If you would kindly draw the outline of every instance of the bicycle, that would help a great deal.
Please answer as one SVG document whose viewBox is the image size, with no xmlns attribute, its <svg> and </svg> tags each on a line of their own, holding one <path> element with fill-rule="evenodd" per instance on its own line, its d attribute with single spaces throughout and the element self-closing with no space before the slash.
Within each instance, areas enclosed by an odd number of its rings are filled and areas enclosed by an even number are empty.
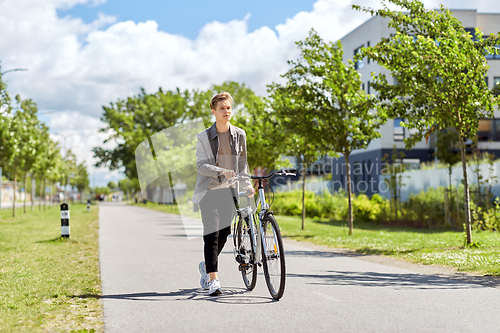
<svg viewBox="0 0 500 333">
<path fill-rule="evenodd" d="M 273 213 L 270 209 L 270 205 L 266 201 L 263 184 L 263 180 L 271 178 L 275 175 L 292 176 L 296 176 L 296 169 L 275 171 L 266 176 L 250 176 L 245 174 L 241 174 L 230 179 L 249 179 L 258 180 L 258 189 L 260 208 L 257 214 L 258 205 L 253 206 L 248 191 L 238 192 L 238 196 L 246 198 L 246 205 L 240 209 L 237 198 L 235 201 L 237 215 L 233 224 L 233 237 L 235 258 L 239 265 L 239 271 L 241 271 L 243 280 L 245 285 L 248 290 L 254 290 L 257 278 L 257 267 L 262 265 L 268 289 L 271 295 L 274 299 L 278 300 L 283 296 L 285 284 L 286 271 L 284 249 L 281 233 Z"/>
</svg>

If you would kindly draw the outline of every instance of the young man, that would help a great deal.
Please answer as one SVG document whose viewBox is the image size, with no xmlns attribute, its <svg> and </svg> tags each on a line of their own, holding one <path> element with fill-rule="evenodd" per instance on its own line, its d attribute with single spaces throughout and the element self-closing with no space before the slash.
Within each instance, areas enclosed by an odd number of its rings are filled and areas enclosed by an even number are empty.
<svg viewBox="0 0 500 333">
<path fill-rule="evenodd" d="M 212 126 L 197 135 L 197 147 L 196 151 L 198 176 L 192 202 L 199 203 L 204 229 L 204 260 L 198 265 L 201 276 L 200 284 L 205 289 L 209 289 L 209 295 L 217 296 L 222 293 L 218 276 L 218 257 L 222 250 L 231 231 L 230 226 L 235 213 L 235 206 L 233 197 L 237 196 L 236 189 L 236 180 L 230 179 L 241 173 L 248 173 L 247 166 L 246 135 L 245 131 L 230 124 L 233 99 L 229 93 L 224 92 L 214 96 L 211 101 L 210 106 L 212 113 L 215 117 L 216 121 Z M 255 192 L 249 179 L 240 182 L 240 188 L 251 192 L 252 197 Z"/>
</svg>

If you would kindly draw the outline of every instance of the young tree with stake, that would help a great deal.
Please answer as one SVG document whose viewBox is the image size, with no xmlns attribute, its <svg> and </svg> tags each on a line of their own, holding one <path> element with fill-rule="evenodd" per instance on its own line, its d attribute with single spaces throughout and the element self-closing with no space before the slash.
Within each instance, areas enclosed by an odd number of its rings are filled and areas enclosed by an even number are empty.
<svg viewBox="0 0 500 333">
<path fill-rule="evenodd" d="M 283 106 L 282 110 L 289 116 L 297 117 L 294 129 L 297 133 L 308 133 L 321 153 L 336 152 L 344 154 L 347 178 L 347 193 L 349 205 L 349 234 L 353 234 L 353 213 L 350 163 L 349 159 L 353 150 L 366 148 L 371 140 L 380 137 L 378 129 L 386 120 L 386 113 L 384 109 L 379 107 L 374 96 L 366 94 L 362 87 L 361 77 L 350 59 L 347 64 L 343 62 L 343 51 L 341 42 L 324 42 L 315 31 L 311 30 L 308 38 L 304 41 L 296 42 L 301 51 L 301 57 L 296 61 L 288 61 L 293 67 L 283 76 L 287 81 L 286 85 L 275 84 L 270 87 L 275 99 L 281 98 Z"/>
<path fill-rule="evenodd" d="M 414 130 L 415 134 L 404 141 L 408 149 L 417 142 L 429 136 L 431 132 L 442 129 L 453 128 L 458 132 L 464 181 L 465 198 L 466 244 L 472 244 L 468 178 L 466 164 L 465 140 L 475 135 L 478 127 L 479 119 L 493 116 L 494 107 L 499 101 L 488 88 L 484 79 L 489 67 L 485 55 L 499 50 L 495 48 L 500 36 L 492 34 L 485 39 L 477 27 L 473 37 L 464 28 L 462 24 L 449 10 L 442 6 L 440 12 L 425 9 L 422 2 L 415 0 L 382 0 L 384 7 L 379 10 L 357 6 L 352 6 L 356 9 L 390 19 L 389 27 L 396 30 L 396 34 L 388 38 L 383 38 L 376 46 L 364 48 L 359 55 L 373 60 L 390 71 L 392 76 L 397 79 L 397 84 L 390 83 L 384 74 L 374 75 L 373 80 L 373 87 L 377 92 L 381 103 L 393 111 L 392 117 L 400 117 L 406 119 L 402 126 Z M 402 8 L 404 12 L 389 9 L 385 3 L 391 3 Z"/>
</svg>

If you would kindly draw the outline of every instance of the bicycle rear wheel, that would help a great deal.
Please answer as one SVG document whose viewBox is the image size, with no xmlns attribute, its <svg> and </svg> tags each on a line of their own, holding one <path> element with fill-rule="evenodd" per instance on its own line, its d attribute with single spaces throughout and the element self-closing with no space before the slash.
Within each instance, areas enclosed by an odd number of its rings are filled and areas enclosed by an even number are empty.
<svg viewBox="0 0 500 333">
<path fill-rule="evenodd" d="M 263 239 L 265 243 L 265 247 L 262 247 L 263 267 L 267 286 L 272 297 L 277 300 L 283 296 L 285 285 L 286 270 L 285 265 L 285 260 L 283 243 L 279 227 L 273 215 L 267 215 L 262 222 L 263 226 Z"/>
<path fill-rule="evenodd" d="M 240 218 L 238 223 L 236 235 L 237 244 L 237 248 L 239 255 L 239 268 L 241 272 L 243 280 L 245 285 L 248 290 L 253 290 L 255 287 L 257 279 L 257 266 L 255 262 L 255 255 L 253 251 L 253 239 L 251 236 L 250 221 L 248 217 Z"/>
</svg>

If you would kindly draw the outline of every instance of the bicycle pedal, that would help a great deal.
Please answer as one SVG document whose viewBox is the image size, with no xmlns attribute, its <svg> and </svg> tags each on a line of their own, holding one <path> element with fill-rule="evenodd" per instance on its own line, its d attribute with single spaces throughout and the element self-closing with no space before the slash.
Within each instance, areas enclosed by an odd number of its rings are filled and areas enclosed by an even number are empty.
<svg viewBox="0 0 500 333">
<path fill-rule="evenodd" d="M 241 263 L 238 268 L 240 272 L 241 271 L 245 271 L 249 269 L 250 268 L 250 264 L 248 263 Z"/>
</svg>

